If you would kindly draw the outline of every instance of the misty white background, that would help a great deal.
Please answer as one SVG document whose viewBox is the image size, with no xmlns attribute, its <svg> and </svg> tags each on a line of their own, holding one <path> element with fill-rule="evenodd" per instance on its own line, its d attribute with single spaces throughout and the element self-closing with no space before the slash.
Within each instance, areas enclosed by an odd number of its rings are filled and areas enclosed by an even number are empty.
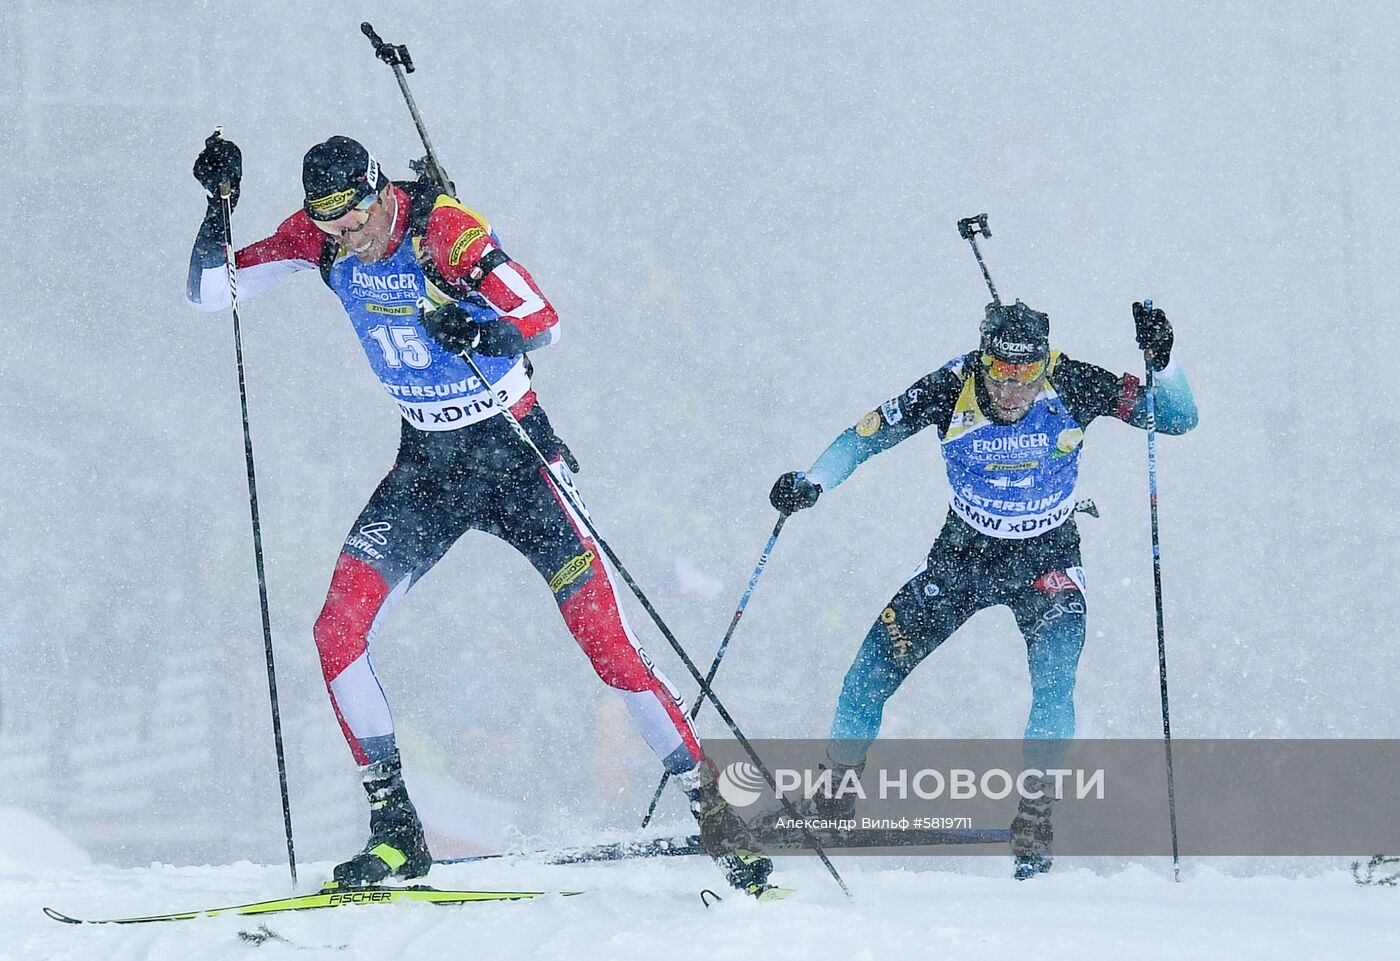
<svg viewBox="0 0 1400 961">
<path fill-rule="evenodd" d="M 765 498 L 779 472 L 807 467 L 840 429 L 974 343 L 987 292 L 955 220 L 987 211 L 994 235 L 983 247 L 1000 292 L 1050 313 L 1054 346 L 1114 370 L 1140 370 L 1128 305 L 1147 295 L 1169 314 L 1202 417 L 1195 433 L 1159 443 L 1160 507 L 1175 736 L 1393 737 L 1400 715 L 1395 696 L 1396 380 L 1397 120 L 1390 67 L 1400 56 L 1400 13 L 1389 3 L 1008 4 L 461 4 L 112 3 L 15 0 L 0 10 L 0 323 L 0 574 L 0 755 L 7 762 L 0 797 L 42 813 L 112 861 L 276 859 L 282 849 L 229 315 L 198 315 L 182 302 L 189 246 L 205 206 L 190 164 L 215 124 L 244 149 L 236 243 L 262 238 L 299 205 L 301 154 L 332 133 L 360 138 L 396 177 L 422 152 L 395 82 L 358 30 L 362 18 L 413 52 L 412 88 L 463 202 L 483 212 L 561 312 L 563 341 L 534 357 L 541 402 L 584 466 L 579 480 L 599 527 L 701 665 L 708 664 L 776 516 Z M 483 535 L 468 535 L 388 620 L 375 650 L 411 776 L 477 793 L 504 825 L 563 839 L 576 827 L 632 827 L 649 799 L 657 768 L 560 623 L 548 591 L 522 559 Z M 394 456 L 399 417 L 367 366 L 337 302 L 312 271 L 241 307 L 243 338 L 294 819 L 303 858 L 341 858 L 363 841 L 363 803 L 321 680 L 310 632 L 344 533 Z M 824 736 L 845 669 L 874 616 L 919 564 L 946 513 L 946 482 L 932 432 L 883 455 L 786 527 L 728 655 L 716 688 L 750 736 Z M 1091 615 L 1076 697 L 1082 735 L 1149 737 L 1160 730 L 1144 434 L 1107 419 L 1089 430 L 1079 488 L 1104 514 L 1081 522 Z M 888 707 L 886 735 L 1019 737 L 1029 703 L 1023 644 L 1006 610 L 979 615 L 916 673 Z M 690 694 L 695 686 L 637 606 L 630 617 L 659 663 Z M 677 560 L 721 582 L 713 597 L 680 589 Z M 701 733 L 724 731 L 708 710 Z"/>
</svg>

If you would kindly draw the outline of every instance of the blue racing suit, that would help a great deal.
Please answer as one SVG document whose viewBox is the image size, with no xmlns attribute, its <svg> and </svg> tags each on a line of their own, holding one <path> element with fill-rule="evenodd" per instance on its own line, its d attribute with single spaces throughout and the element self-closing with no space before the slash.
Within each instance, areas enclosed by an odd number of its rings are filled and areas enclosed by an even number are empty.
<svg viewBox="0 0 1400 961">
<path fill-rule="evenodd" d="M 886 701 L 919 663 L 977 611 L 1000 604 L 1011 608 L 1026 643 L 1032 688 L 1032 705 L 1025 732 L 1028 765 L 1042 768 L 1056 764 L 1075 728 L 1073 693 L 1078 660 L 1085 640 L 1085 581 L 1074 520 L 1074 491 L 1085 428 L 1096 418 L 1107 414 L 1139 428 L 1147 427 L 1146 392 L 1133 375 L 1118 375 L 1053 351 L 1045 384 L 1028 413 L 1011 424 L 996 421 L 976 369 L 977 352 L 955 359 L 863 417 L 828 447 L 805 476 L 826 491 L 844 482 L 861 462 L 930 426 L 937 428 L 952 493 L 948 518 L 922 566 L 881 611 L 846 674 L 831 728 L 830 760 L 844 765 L 860 766 L 879 731 Z M 1197 425 L 1197 412 L 1186 377 L 1174 363 L 1155 376 L 1157 430 L 1180 435 Z"/>
</svg>

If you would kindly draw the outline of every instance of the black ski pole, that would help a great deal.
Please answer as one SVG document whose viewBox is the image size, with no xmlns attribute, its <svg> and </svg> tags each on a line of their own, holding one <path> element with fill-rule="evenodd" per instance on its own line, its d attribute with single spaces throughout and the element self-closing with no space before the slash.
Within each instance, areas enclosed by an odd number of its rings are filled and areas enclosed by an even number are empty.
<svg viewBox="0 0 1400 961">
<path fill-rule="evenodd" d="M 705 694 L 709 690 L 732 637 L 745 610 L 755 586 L 764 569 L 788 515 L 781 513 L 761 555 L 708 671 L 702 683 L 702 688 L 691 710 L 690 719 L 694 722 L 705 702 Z M 670 776 L 670 772 L 665 770 L 641 824 L 642 828 L 648 827 Z"/>
<path fill-rule="evenodd" d="M 571 485 L 561 482 L 544 455 L 510 410 L 495 393 L 493 385 L 480 369 L 469 350 L 459 354 L 488 393 L 491 403 L 499 408 L 514 433 L 531 451 L 544 468 L 549 481 L 562 498 L 572 505 L 581 523 L 621 576 L 693 678 L 701 687 L 701 694 L 710 701 L 737 741 L 761 773 L 788 815 L 799 825 L 803 837 L 847 897 L 851 897 L 850 890 L 826 854 L 824 848 L 806 826 L 801 815 L 789 800 L 778 791 L 773 775 L 712 689 L 708 685 L 693 661 L 612 549 L 596 530 L 577 492 Z"/>
<path fill-rule="evenodd" d="M 233 324 L 252 530 L 274 738 L 290 873 L 293 886 L 297 884 L 297 877 L 285 760 L 276 682 L 268 598 L 260 530 L 253 452 L 249 423 L 248 408 L 237 294 L 235 254 L 231 232 L 231 183 L 223 182 L 219 186 L 223 217 L 226 260 L 232 307 Z M 222 136 L 217 129 L 211 139 Z"/>
<path fill-rule="evenodd" d="M 1156 465 L 1155 385 L 1151 351 L 1144 351 L 1145 369 L 1145 393 L 1147 417 L 1147 440 L 1152 552 L 1161 703 L 1163 724 L 1170 825 L 1173 853 L 1174 880 L 1180 882 L 1180 869 L 1169 709 L 1167 664 L 1166 660 L 1158 514 L 1158 495 Z M 1152 301 L 1144 298 L 1143 307 L 1149 315 L 1152 310 Z"/>
<path fill-rule="evenodd" d="M 426 152 L 420 172 L 426 176 L 450 194 L 455 196 L 455 188 L 443 169 L 431 144 L 426 128 L 407 83 L 405 73 L 413 73 L 415 68 L 406 46 L 387 43 L 379 37 L 370 23 L 362 21 L 361 30 L 374 46 L 376 56 L 392 68 Z"/>
<path fill-rule="evenodd" d="M 989 229 L 986 212 L 975 216 L 961 219 L 956 223 L 961 237 L 970 243 L 975 257 L 983 275 L 995 306 L 1001 306 L 1001 301 L 985 263 L 976 239 L 979 234 L 988 238 L 992 236 Z"/>
</svg>

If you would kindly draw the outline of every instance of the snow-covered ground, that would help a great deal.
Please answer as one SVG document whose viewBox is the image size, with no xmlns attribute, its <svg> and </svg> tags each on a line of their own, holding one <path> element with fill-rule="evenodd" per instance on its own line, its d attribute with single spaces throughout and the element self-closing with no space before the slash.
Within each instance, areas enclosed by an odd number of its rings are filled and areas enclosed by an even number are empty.
<svg viewBox="0 0 1400 961">
<path fill-rule="evenodd" d="M 413 905 L 339 909 L 251 918 L 223 917 L 164 924 L 71 927 L 51 921 L 39 910 L 46 904 L 77 916 L 101 917 L 238 903 L 288 894 L 287 868 L 244 863 L 222 866 L 63 870 L 0 873 L 0 898 L 9 908 L 0 959 L 125 959 L 317 958 L 357 959 L 458 958 L 504 961 L 515 958 L 608 959 L 641 958 L 753 959 L 790 958 L 817 961 L 873 959 L 1172 959 L 1376 959 L 1400 956 L 1400 890 L 1358 887 L 1344 871 L 1302 878 L 1228 876 L 1200 863 L 1187 865 L 1180 885 L 1153 865 L 1103 874 L 1075 867 L 1023 884 L 995 872 L 1001 861 L 983 858 L 968 873 L 933 859 L 904 860 L 837 859 L 854 895 L 848 902 L 814 860 L 781 861 L 782 879 L 799 890 L 788 902 L 760 904 L 733 895 L 707 910 L 696 895 L 719 880 L 707 861 L 687 858 L 623 863 L 552 866 L 517 861 L 438 867 L 431 876 L 436 886 L 586 891 L 579 897 L 445 907 Z M 254 945 L 239 938 L 261 924 L 287 940 Z M 330 870 L 327 864 L 301 866 L 304 889 Z"/>
</svg>

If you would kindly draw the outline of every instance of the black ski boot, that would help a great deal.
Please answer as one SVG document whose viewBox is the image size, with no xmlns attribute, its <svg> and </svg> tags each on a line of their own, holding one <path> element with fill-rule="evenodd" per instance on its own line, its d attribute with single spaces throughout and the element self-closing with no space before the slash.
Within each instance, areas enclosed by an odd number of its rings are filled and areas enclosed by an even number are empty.
<svg viewBox="0 0 1400 961">
<path fill-rule="evenodd" d="M 1053 833 L 1051 822 L 1051 808 L 1054 795 L 1054 783 L 1047 780 L 1027 779 L 1026 788 L 1041 791 L 1041 798 L 1021 798 L 1018 811 L 1010 827 L 1015 880 L 1025 880 L 1049 871 L 1053 863 L 1051 848 Z"/>
<path fill-rule="evenodd" d="M 707 762 L 702 762 L 694 768 L 677 776 L 689 800 L 690 808 L 698 823 L 701 849 L 713 859 L 732 887 L 761 899 L 776 895 L 781 890 L 767 882 L 773 867 L 772 860 L 758 851 L 748 826 L 719 792 L 717 782 Z"/>
<path fill-rule="evenodd" d="M 819 765 L 819 771 L 831 771 L 831 781 L 830 794 L 820 791 L 811 798 L 811 808 L 815 816 L 823 820 L 834 822 L 841 821 L 853 821 L 855 817 L 857 795 L 855 791 L 841 792 L 843 782 L 849 778 L 849 772 L 853 772 L 857 781 L 862 775 L 866 765 L 849 765 L 829 760 L 824 764 Z M 830 832 L 839 832 L 833 822 Z"/>
<path fill-rule="evenodd" d="M 334 882 L 347 887 L 377 884 L 389 879 L 409 880 L 426 874 L 433 863 L 416 810 L 408 795 L 402 779 L 400 756 L 396 753 L 390 757 L 373 763 L 364 769 L 364 787 L 370 803 L 370 838 L 362 851 L 334 869 Z"/>
</svg>

